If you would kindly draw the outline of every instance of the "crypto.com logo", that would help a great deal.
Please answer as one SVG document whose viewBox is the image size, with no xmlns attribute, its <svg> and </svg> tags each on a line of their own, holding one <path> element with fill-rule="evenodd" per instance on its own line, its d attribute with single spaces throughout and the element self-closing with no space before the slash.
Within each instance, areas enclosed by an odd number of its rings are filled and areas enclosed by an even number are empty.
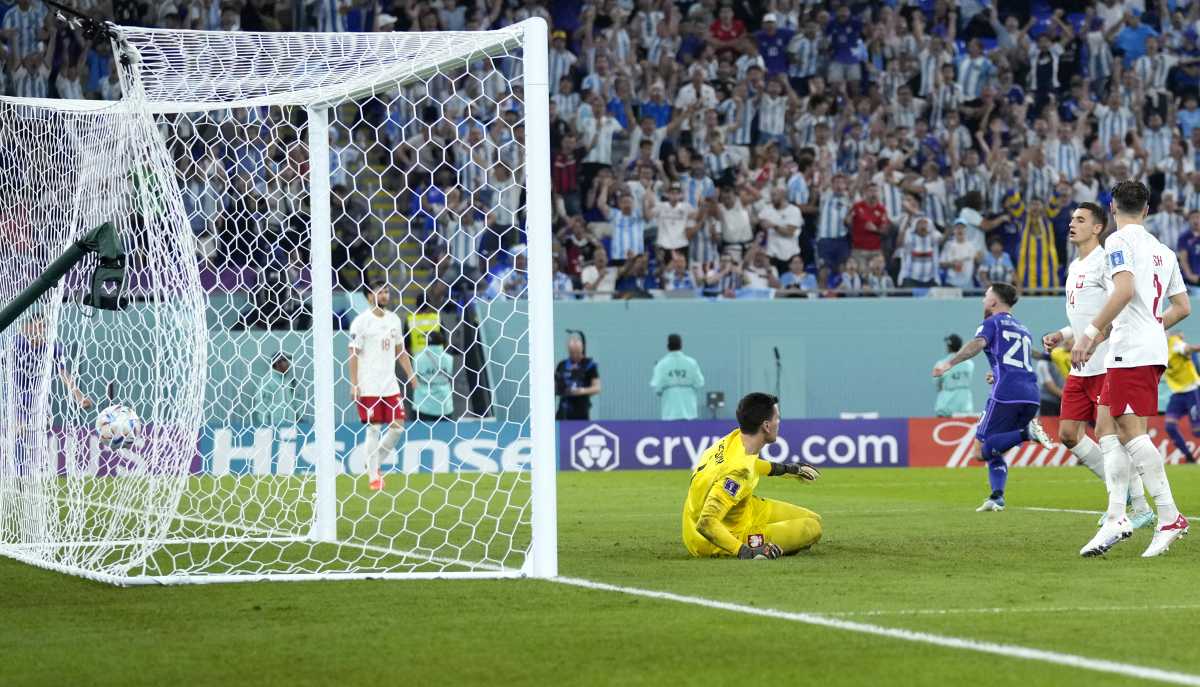
<svg viewBox="0 0 1200 687">
<path fill-rule="evenodd" d="M 570 463 L 573 468 L 580 471 L 610 471 L 618 468 L 620 457 L 620 439 L 616 434 L 596 424 L 592 424 L 570 437 Z"/>
</svg>

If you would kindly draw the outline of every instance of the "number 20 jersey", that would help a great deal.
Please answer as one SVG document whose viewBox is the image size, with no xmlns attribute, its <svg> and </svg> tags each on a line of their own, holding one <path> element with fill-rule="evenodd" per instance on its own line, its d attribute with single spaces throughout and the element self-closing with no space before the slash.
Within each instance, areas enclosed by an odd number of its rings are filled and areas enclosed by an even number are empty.
<svg viewBox="0 0 1200 687">
<path fill-rule="evenodd" d="M 1066 312 L 1075 337 L 1081 337 L 1106 303 L 1112 288 L 1112 283 L 1108 273 L 1106 251 L 1099 246 L 1086 256 L 1075 259 L 1069 267 L 1066 285 Z M 1081 370 L 1071 369 L 1071 376 L 1086 377 L 1101 375 L 1106 371 L 1105 362 L 1110 341 L 1106 340 L 1098 345 L 1093 355 Z"/>
<path fill-rule="evenodd" d="M 1032 338 L 1026 327 L 1013 317 L 1011 313 L 998 313 L 986 319 L 976 331 L 976 337 L 984 338 L 987 344 L 985 352 L 994 376 L 994 383 L 991 394 L 992 400 L 997 403 L 1040 403 L 1040 397 L 1036 374 L 1031 359 Z"/>
<path fill-rule="evenodd" d="M 1164 304 L 1170 297 L 1186 291 L 1175 253 L 1139 225 L 1127 225 L 1108 237 L 1105 247 L 1110 279 L 1122 272 L 1130 272 L 1134 278 L 1135 293 L 1132 299 L 1115 318 L 1106 364 L 1108 368 L 1124 368 L 1148 366 L 1166 366 L 1168 361 L 1167 338 L 1160 315 Z"/>
</svg>

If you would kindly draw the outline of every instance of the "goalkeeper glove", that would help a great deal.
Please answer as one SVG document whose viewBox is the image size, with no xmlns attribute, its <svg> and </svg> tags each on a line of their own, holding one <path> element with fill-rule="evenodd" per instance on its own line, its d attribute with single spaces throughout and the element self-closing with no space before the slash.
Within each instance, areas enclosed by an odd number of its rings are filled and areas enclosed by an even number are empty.
<svg viewBox="0 0 1200 687">
<path fill-rule="evenodd" d="M 743 544 L 740 548 L 737 555 L 738 559 L 749 560 L 776 559 L 782 556 L 782 551 L 780 547 L 773 543 L 765 543 L 758 546 L 751 546 L 747 544 Z"/>
<path fill-rule="evenodd" d="M 803 461 L 795 463 L 784 464 L 785 476 L 794 477 L 808 482 L 816 481 L 820 476 L 820 471 L 814 466 Z"/>
</svg>

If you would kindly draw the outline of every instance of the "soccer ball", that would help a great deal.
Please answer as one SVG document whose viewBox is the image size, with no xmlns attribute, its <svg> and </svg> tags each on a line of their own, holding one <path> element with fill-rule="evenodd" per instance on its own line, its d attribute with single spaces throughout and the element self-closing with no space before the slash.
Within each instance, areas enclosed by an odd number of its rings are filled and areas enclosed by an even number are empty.
<svg viewBox="0 0 1200 687">
<path fill-rule="evenodd" d="M 121 405 L 112 405 L 100 412 L 96 422 L 96 429 L 102 444 L 116 450 L 130 446 L 136 439 L 142 427 L 142 421 L 131 408 Z"/>
</svg>

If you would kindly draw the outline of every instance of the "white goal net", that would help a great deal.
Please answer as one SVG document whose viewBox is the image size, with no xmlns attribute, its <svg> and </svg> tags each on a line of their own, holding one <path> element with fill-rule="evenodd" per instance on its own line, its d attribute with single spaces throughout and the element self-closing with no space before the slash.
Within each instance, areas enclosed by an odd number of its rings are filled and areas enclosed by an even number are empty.
<svg viewBox="0 0 1200 687">
<path fill-rule="evenodd" d="M 108 221 L 116 225 L 128 252 L 121 310 L 95 310 L 85 301 L 95 258 L 74 268 L 0 336 L 0 553 L 37 565 L 119 584 L 356 577 L 556 575 L 549 190 L 545 23 L 535 19 L 499 31 L 366 34 L 271 34 L 117 29 L 113 53 L 130 57 L 120 72 L 124 97 L 119 103 L 0 99 L 0 301 L 9 302 L 85 232 Z M 146 424 L 133 446 L 117 450 L 100 444 L 94 428 L 98 410 L 115 403 L 131 407 Z M 402 401 L 361 399 L 385 388 L 389 373 L 404 391 Z M 386 348 L 385 369 L 362 365 L 380 340 Z M 363 334 L 378 322 L 395 323 L 382 334 Z"/>
</svg>

